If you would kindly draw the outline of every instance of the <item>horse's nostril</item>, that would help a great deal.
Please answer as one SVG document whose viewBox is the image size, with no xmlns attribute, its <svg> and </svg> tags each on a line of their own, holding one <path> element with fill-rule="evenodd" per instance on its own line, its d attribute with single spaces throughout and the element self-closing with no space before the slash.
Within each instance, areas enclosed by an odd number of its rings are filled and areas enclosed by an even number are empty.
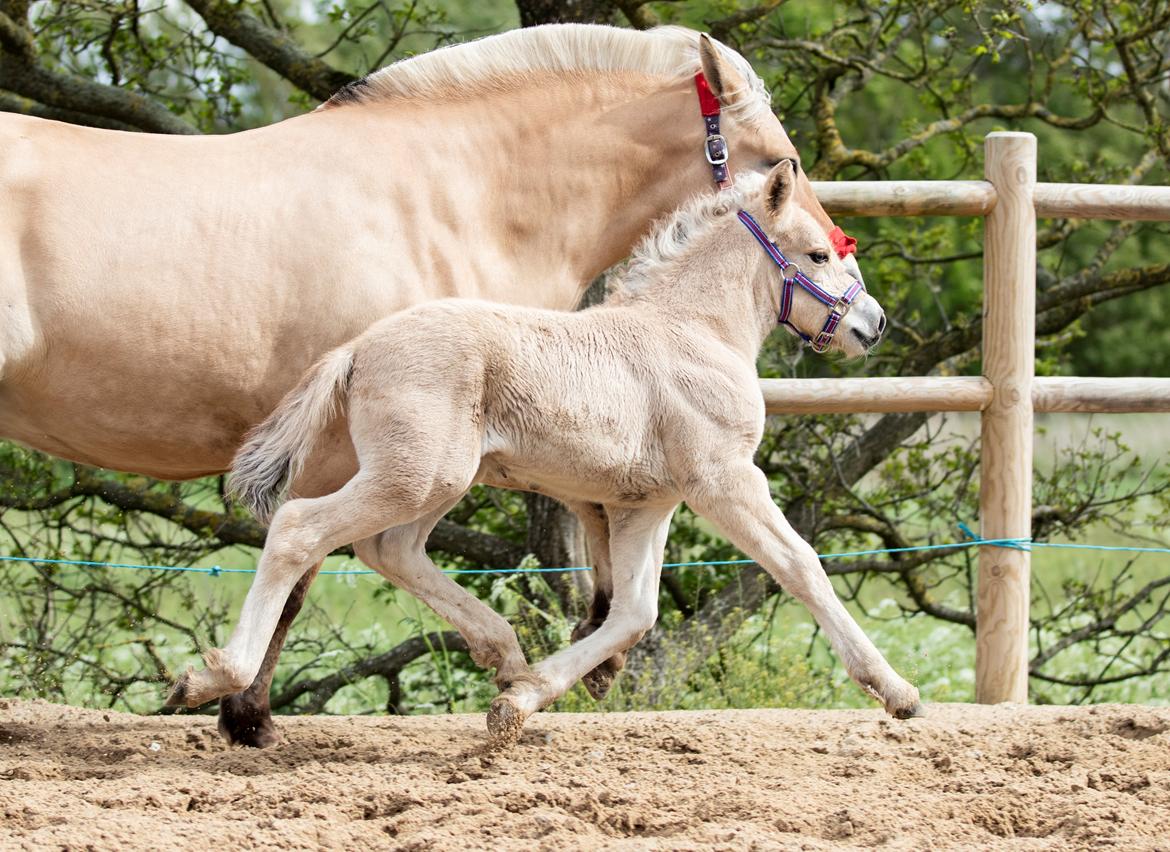
<svg viewBox="0 0 1170 852">
<path fill-rule="evenodd" d="M 884 311 L 880 316 L 877 329 L 877 333 L 879 337 L 883 334 L 887 323 Z"/>
</svg>

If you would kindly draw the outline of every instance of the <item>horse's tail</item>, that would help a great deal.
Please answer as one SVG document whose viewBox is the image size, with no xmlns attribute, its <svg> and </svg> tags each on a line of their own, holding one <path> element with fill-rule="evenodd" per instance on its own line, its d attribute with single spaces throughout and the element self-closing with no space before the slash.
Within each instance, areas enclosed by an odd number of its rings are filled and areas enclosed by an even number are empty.
<svg viewBox="0 0 1170 852">
<path fill-rule="evenodd" d="M 339 402 L 344 405 L 353 369 L 353 351 L 343 346 L 327 354 L 314 365 L 295 388 L 289 392 L 267 419 L 250 431 L 233 461 L 231 492 L 263 522 L 268 523 L 283 499 L 287 489 L 300 473 L 320 434 L 334 419 Z"/>
</svg>

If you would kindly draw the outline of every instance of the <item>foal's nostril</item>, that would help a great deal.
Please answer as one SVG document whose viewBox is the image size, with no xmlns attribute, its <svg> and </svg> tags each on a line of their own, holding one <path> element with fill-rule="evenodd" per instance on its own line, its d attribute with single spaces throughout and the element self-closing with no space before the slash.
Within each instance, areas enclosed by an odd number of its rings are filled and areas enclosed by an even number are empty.
<svg viewBox="0 0 1170 852">
<path fill-rule="evenodd" d="M 883 334 L 886 327 L 886 317 L 884 311 L 880 316 L 877 329 L 877 333 L 879 337 Z"/>
</svg>

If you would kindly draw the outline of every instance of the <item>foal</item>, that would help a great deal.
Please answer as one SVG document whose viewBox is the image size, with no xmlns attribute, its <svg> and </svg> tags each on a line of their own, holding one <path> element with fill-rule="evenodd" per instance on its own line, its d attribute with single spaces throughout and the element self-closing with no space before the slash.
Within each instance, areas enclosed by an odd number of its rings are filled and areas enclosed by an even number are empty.
<svg viewBox="0 0 1170 852">
<path fill-rule="evenodd" d="M 877 341 L 886 321 L 881 309 L 833 251 L 823 229 L 791 199 L 796 178 L 794 161 L 784 159 L 767 176 L 741 175 L 738 187 L 694 200 L 667 220 L 642 244 L 613 296 L 603 305 L 573 314 L 455 300 L 433 302 L 384 318 L 356 339 L 322 358 L 265 422 L 255 429 L 235 459 L 234 489 L 262 517 L 268 518 L 341 404 L 346 410 L 361 469 L 345 486 L 327 497 L 289 500 L 275 512 L 259 568 L 228 646 L 205 654 L 206 670 L 182 675 L 168 701 L 193 707 L 247 687 L 256 675 L 290 589 L 303 574 L 335 548 L 353 542 L 357 555 L 395 584 L 422 599 L 463 634 L 478 665 L 496 667 L 501 691 L 488 716 L 489 732 L 503 740 L 517 736 L 526 717 L 557 699 L 577 680 L 637 642 L 656 620 L 658 582 L 670 518 L 682 499 L 710 521 L 811 611 L 854 680 L 900 719 L 919 713 L 918 691 L 894 672 L 838 600 L 813 548 L 797 535 L 770 498 L 767 480 L 752 459 L 762 434 L 764 410 L 755 364 L 762 343 L 779 321 L 817 348 L 860 357 Z M 596 631 L 529 669 L 510 624 L 436 568 L 423 549 L 433 525 L 477 482 L 545 493 L 574 503 L 600 503 L 608 516 L 613 599 L 607 617 Z"/>
</svg>

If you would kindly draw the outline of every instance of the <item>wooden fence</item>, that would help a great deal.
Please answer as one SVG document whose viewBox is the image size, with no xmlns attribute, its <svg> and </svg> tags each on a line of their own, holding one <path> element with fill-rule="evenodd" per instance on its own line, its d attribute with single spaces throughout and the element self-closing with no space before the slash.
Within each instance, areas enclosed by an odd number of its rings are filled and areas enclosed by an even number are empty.
<svg viewBox="0 0 1170 852">
<path fill-rule="evenodd" d="M 1035 335 L 1036 222 L 1038 217 L 1170 221 L 1170 188 L 1037 183 L 1036 178 L 1036 137 L 1030 133 L 996 132 L 985 138 L 985 181 L 814 183 L 817 195 L 828 212 L 840 216 L 983 216 L 984 224 L 983 377 L 872 378 L 829 380 L 762 380 L 767 410 L 770 414 L 979 411 L 982 419 L 981 480 L 981 535 L 987 539 L 1025 538 L 1031 535 L 1033 431 L 1033 412 L 1170 412 L 1170 378 L 1034 378 Z M 1030 552 L 986 545 L 979 554 L 977 601 L 976 698 L 980 703 L 1027 702 L 1028 678 Z"/>
</svg>

